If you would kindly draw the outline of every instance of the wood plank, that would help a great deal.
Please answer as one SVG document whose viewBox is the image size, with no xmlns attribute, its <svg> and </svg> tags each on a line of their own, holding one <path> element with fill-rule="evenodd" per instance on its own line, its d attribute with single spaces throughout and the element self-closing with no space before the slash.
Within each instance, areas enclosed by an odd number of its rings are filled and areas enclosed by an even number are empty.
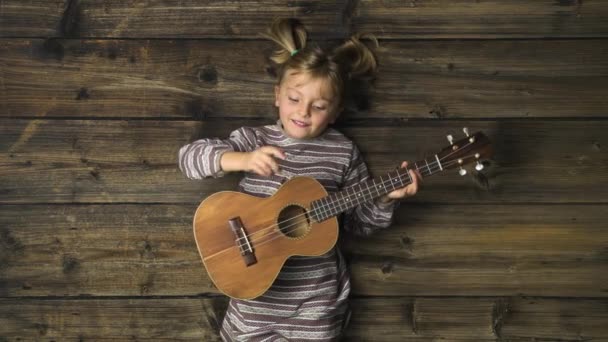
<svg viewBox="0 0 608 342">
<path fill-rule="evenodd" d="M 253 41 L 141 40 L 76 40 L 0 39 L 0 62 L 3 82 L 0 91 L 0 116 L 9 117 L 193 118 L 229 117 L 272 118 L 276 115 L 273 98 L 274 77 L 266 57 L 274 47 L 270 43 Z M 365 99 L 352 104 L 343 116 L 344 120 L 372 118 L 453 118 L 606 117 L 608 85 L 608 45 L 605 40 L 589 40 L 471 41 L 443 41 L 383 42 L 377 53 L 381 66 L 375 87 Z"/>
<path fill-rule="evenodd" d="M 558 339 L 562 341 L 602 338 L 608 335 L 608 329 L 604 323 L 608 315 L 608 311 L 605 300 L 581 299 L 503 298 L 372 298 L 353 299 L 353 317 L 346 336 L 355 340 L 378 341 L 399 341 L 433 339 L 492 341 L 505 339 L 510 340 Z"/>
<path fill-rule="evenodd" d="M 137 299 L 119 298 L 115 299 L 0 299 L 0 330 L 1 338 L 7 341 L 29 341 L 33 340 L 56 341 L 74 340 L 79 341 L 99 340 L 126 341 L 152 340 L 157 341 L 222 341 L 219 337 L 219 329 L 227 304 L 226 298 L 207 298 Z"/>
<path fill-rule="evenodd" d="M 62 20 L 66 7 L 67 0 L 30 0 L 26 1 L 16 0 L 4 0 L 0 2 L 0 37 L 44 37 L 59 36 L 63 34 L 62 23 L 66 28 L 69 23 Z"/>
<path fill-rule="evenodd" d="M 298 17 L 308 25 L 313 36 L 337 37 L 346 35 L 352 4 L 348 1 L 286 1 L 280 2 L 264 0 L 230 2 L 209 0 L 205 1 L 191 0 L 138 1 L 134 3 L 119 1 L 90 2 L 86 1 L 55 1 L 51 4 L 46 4 L 42 1 L 28 1 L 33 3 L 24 4 L 17 0 L 5 0 L 3 7 L 5 11 L 0 17 L 7 25 L 6 32 L 2 32 L 0 36 L 98 37 L 131 38 L 259 38 L 258 33 L 264 31 L 276 17 Z M 45 11 L 49 11 L 52 16 L 45 22 L 37 18 Z M 34 10 L 29 16 L 22 13 L 30 9 Z M 30 23 L 32 27 L 24 27 L 23 22 Z"/>
<path fill-rule="evenodd" d="M 441 339 L 460 341 L 533 340 L 557 340 L 564 341 L 599 340 L 608 338 L 608 330 L 605 325 L 608 315 L 605 300 L 590 299 L 496 298 L 415 298 L 402 297 L 389 299 L 372 297 L 352 299 L 353 316 L 346 332 L 346 338 L 351 341 L 434 341 Z M 70 299 L 2 299 L 0 301 L 0 323 L 3 328 L 3 338 L 10 340 L 43 340 L 94 339 L 133 340 L 147 339 L 162 340 L 190 340 L 219 341 L 216 331 L 225 309 L 226 298 L 200 298 L 124 299 L 120 298 Z"/>
<path fill-rule="evenodd" d="M 385 38 L 431 37 L 436 38 L 509 38 L 515 37 L 536 38 L 559 37 L 605 37 L 608 32 L 608 28 L 605 18 L 608 13 L 608 4 L 600 1 L 583 2 L 579 1 L 555 1 L 545 0 L 532 2 L 523 0 L 501 1 L 497 0 L 469 2 L 465 0 L 407 1 L 366 0 L 358 2 L 357 15 L 353 16 L 352 24 L 356 31 L 371 32 Z"/>
<path fill-rule="evenodd" d="M 606 273 L 608 232 L 605 228 L 606 205 L 419 205 L 402 203 L 393 226 L 368 238 L 342 236 L 341 246 L 350 263 L 354 295 L 403 296 L 543 296 L 608 297 L 608 277 Z M 0 213 L 0 297 L 31 296 L 83 296 L 88 295 L 119 296 L 199 295 L 205 293 L 217 293 L 204 271 L 192 234 L 192 217 L 197 205 L 1 205 Z"/>
<path fill-rule="evenodd" d="M 199 181 L 186 179 L 177 168 L 177 154 L 180 147 L 201 137 L 228 137 L 230 131 L 242 126 L 273 123 L 268 121 L 212 120 L 200 122 L 166 121 L 62 120 L 24 120 L 2 119 L 0 125 L 0 203 L 100 203 L 123 202 L 148 203 L 197 203 L 213 192 L 236 188 L 238 173 L 224 178 Z M 604 203 L 608 201 L 608 156 L 605 152 L 607 121 L 519 121 L 391 121 L 379 122 L 367 121 L 354 125 L 340 126 L 360 147 L 369 164 L 372 173 L 379 176 L 393 169 L 402 159 L 417 160 L 434 154 L 447 144 L 445 133 L 461 136 L 461 126 L 468 126 L 472 132 L 483 130 L 495 144 L 495 156 L 485 171 L 485 176 L 471 174 L 466 177 L 459 177 L 454 169 L 426 181 L 423 190 L 412 200 L 416 202 L 449 203 L 517 203 L 521 201 L 539 203 Z"/>
<path fill-rule="evenodd" d="M 418 295 L 439 295 L 457 292 L 460 296 L 479 291 L 501 295 L 528 294 L 547 296 L 555 289 L 561 289 L 559 296 L 579 297 L 581 293 L 596 293 L 592 296 L 604 296 L 608 291 L 608 274 L 602 271 L 608 263 L 606 256 L 608 239 L 605 228 L 606 206 L 577 205 L 567 206 L 482 206 L 451 205 L 439 206 L 407 206 L 403 204 L 398 210 L 394 227 L 365 239 L 344 235 L 342 243 L 346 254 L 350 257 L 353 276 L 351 280 L 355 292 L 363 292 L 367 295 L 398 295 L 402 293 L 414 293 Z M 571 288 L 573 280 L 580 285 Z M 544 282 L 551 278 L 550 284 Z"/>
<path fill-rule="evenodd" d="M 602 1 L 501 1 L 497 0 L 478 2 L 445 0 L 437 1 L 381 1 L 377 0 L 359 1 L 242 1 L 238 2 L 179 0 L 125 2 L 121 1 L 106 1 L 100 2 L 78 1 L 4 0 L 0 13 L 0 20 L 3 24 L 2 37 L 16 36 L 146 38 L 256 38 L 256 34 L 264 30 L 274 17 L 297 17 L 304 21 L 314 36 L 342 36 L 348 33 L 361 31 L 373 33 L 382 38 L 497 38 L 604 37 L 608 36 L 608 25 L 604 19 L 608 13 L 608 4 Z"/>
</svg>

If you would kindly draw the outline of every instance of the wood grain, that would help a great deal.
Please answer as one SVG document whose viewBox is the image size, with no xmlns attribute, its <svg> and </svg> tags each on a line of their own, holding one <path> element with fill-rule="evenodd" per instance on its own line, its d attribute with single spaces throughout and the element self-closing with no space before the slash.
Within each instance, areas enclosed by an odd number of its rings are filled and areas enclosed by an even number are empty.
<svg viewBox="0 0 608 342">
<path fill-rule="evenodd" d="M 225 137 L 235 128 L 273 123 L 277 114 L 272 102 L 275 71 L 266 58 L 275 47 L 258 36 L 275 17 L 299 17 L 310 30 L 312 40 L 329 46 L 358 31 L 378 36 L 379 76 L 369 94 L 357 94 L 339 120 L 338 128 L 356 141 L 376 176 L 391 170 L 403 159 L 416 160 L 431 155 L 446 144 L 445 134 L 460 137 L 462 126 L 484 131 L 493 140 L 496 151 L 483 173 L 460 177 L 451 171 L 424 181 L 419 195 L 400 204 L 392 227 L 365 239 L 342 234 L 340 244 L 351 266 L 353 319 L 346 333 L 347 341 L 608 341 L 607 206 L 608 200 L 607 114 L 608 102 L 608 2 L 571 0 L 483 0 L 247 1 L 173 0 L 154 1 L 0 0 L 0 341 L 131 340 L 190 340 L 219 341 L 218 332 L 227 303 L 206 277 L 192 235 L 192 216 L 200 200 L 215 192 L 235 188 L 240 175 L 202 181 L 186 180 L 177 168 L 177 148 L 200 137 Z"/>
<path fill-rule="evenodd" d="M 394 296 L 492 296 L 605 297 L 608 293 L 608 276 L 604 271 L 607 258 L 608 232 L 605 228 L 605 205 L 420 205 L 404 203 L 399 207 L 393 227 L 367 238 L 343 235 L 340 244 L 350 263 L 354 295 Z M 192 219 L 197 205 L 148 205 L 142 204 L 100 205 L 4 205 L 0 208 L 0 297 L 63 296 L 178 296 L 217 293 L 207 276 L 197 251 L 192 230 Z"/>
<path fill-rule="evenodd" d="M 3 119 L 0 123 L 0 203 L 197 203 L 210 194 L 222 190 L 235 190 L 238 174 L 223 178 L 198 181 L 186 179 L 178 170 L 177 157 L 180 147 L 201 137 L 227 137 L 232 130 L 242 126 L 271 124 L 275 121 L 253 120 L 211 120 L 203 122 L 176 121 L 32 120 Z M 461 127 L 468 126 L 472 132 L 480 130 L 486 133 L 495 146 L 495 155 L 482 175 L 461 177 L 453 170 L 434 176 L 424 183 L 424 189 L 412 201 L 429 203 L 602 203 L 608 200 L 606 138 L 606 121 L 583 121 L 389 121 L 377 123 L 370 121 L 355 125 L 344 125 L 339 127 L 360 146 L 373 174 L 382 175 L 396 167 L 402 159 L 412 161 L 431 156 L 447 145 L 446 134 L 462 135 Z"/>
<path fill-rule="evenodd" d="M 211 40 L 126 40 L 0 39 L 0 59 L 2 83 L 0 89 L 0 117 L 111 118 L 178 118 L 199 120 L 209 118 L 272 118 L 277 114 L 273 99 L 274 71 L 266 58 L 275 47 L 268 42 Z M 575 40 L 423 41 L 382 41 L 376 52 L 380 65 L 376 84 L 366 96 L 364 92 L 349 103 L 341 120 L 377 118 L 406 119 L 501 118 L 598 118 L 606 116 L 608 85 L 608 46 L 603 39 Z"/>
<path fill-rule="evenodd" d="M 582 299 L 506 298 L 502 297 L 488 298 L 441 298 L 423 297 L 419 298 L 400 297 L 391 299 L 381 298 L 357 298 L 352 301 L 352 318 L 345 337 L 350 341 L 435 341 L 439 339 L 454 341 L 541 340 L 577 341 L 582 340 L 600 340 L 608 338 L 606 301 L 602 299 Z M 225 298 L 197 298 L 89 299 L 85 298 L 79 299 L 13 299 L 1 298 L 0 303 L 0 323 L 3 328 L 2 337 L 9 340 L 97 339 L 101 336 L 116 341 L 151 339 L 156 340 L 189 340 L 220 341 L 217 333 L 227 302 Z"/>
<path fill-rule="evenodd" d="M 445 0 L 435 1 L 393 1 L 379 0 L 357 1 L 241 1 L 237 2 L 180 0 L 150 1 L 95 1 L 57 0 L 49 1 L 33 0 L 25 2 L 14 0 L 4 0 L 0 13 L 0 21 L 4 24 L 0 35 L 4 37 L 102 37 L 125 38 L 193 38 L 254 39 L 275 17 L 297 17 L 304 21 L 314 36 L 331 37 L 342 36 L 354 31 L 370 32 L 382 38 L 395 39 L 426 38 L 491 38 L 604 37 L 608 36 L 608 25 L 604 19 L 608 11 L 608 5 L 603 1 L 527 1 L 519 0 L 503 1 L 495 0 L 478 2 Z"/>
</svg>

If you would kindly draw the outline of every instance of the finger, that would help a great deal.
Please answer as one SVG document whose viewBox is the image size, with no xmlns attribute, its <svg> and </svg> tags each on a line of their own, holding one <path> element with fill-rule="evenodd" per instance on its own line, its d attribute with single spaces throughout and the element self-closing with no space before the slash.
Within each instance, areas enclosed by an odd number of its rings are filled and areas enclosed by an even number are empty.
<svg viewBox="0 0 608 342">
<path fill-rule="evenodd" d="M 257 166 L 253 166 L 251 171 L 256 174 L 261 175 L 263 175 L 263 172 L 261 168 Z"/>
<path fill-rule="evenodd" d="M 260 162 L 256 164 L 256 168 L 258 171 L 257 173 L 264 176 L 270 176 L 272 172 L 271 168 L 263 162 L 261 160 Z"/>
<path fill-rule="evenodd" d="M 418 191 L 418 184 L 416 183 L 412 183 L 414 184 L 410 184 L 407 188 L 407 191 L 408 195 L 412 196 L 416 194 Z"/>
<path fill-rule="evenodd" d="M 397 190 L 395 190 L 388 195 L 390 199 L 391 198 L 396 199 L 410 197 L 408 196 L 412 196 L 412 191 L 410 186 L 408 186 Z"/>
<path fill-rule="evenodd" d="M 418 181 L 418 177 L 416 177 L 417 173 L 416 173 L 417 171 L 413 169 L 407 169 L 407 167 L 410 164 L 406 161 L 403 161 L 401 164 L 401 168 L 408 170 L 409 175 L 412 180 L 412 182 L 416 182 Z"/>
<path fill-rule="evenodd" d="M 272 172 L 277 173 L 279 172 L 279 166 L 277 162 L 270 156 L 266 155 L 264 159 L 262 161 L 268 169 L 270 169 Z"/>
<path fill-rule="evenodd" d="M 413 184 L 415 184 L 417 186 L 420 180 L 419 174 L 413 170 L 409 170 L 410 175 L 413 180 Z"/>
</svg>

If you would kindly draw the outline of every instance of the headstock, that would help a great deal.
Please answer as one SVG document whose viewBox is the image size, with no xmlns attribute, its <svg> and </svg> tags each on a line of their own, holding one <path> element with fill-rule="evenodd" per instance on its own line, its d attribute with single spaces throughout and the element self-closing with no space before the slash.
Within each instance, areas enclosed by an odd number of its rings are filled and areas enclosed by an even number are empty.
<svg viewBox="0 0 608 342">
<path fill-rule="evenodd" d="M 459 174 L 462 176 L 466 175 L 467 171 L 462 166 L 475 162 L 476 162 L 475 169 L 480 172 L 484 167 L 480 160 L 489 158 L 492 155 L 493 151 L 490 141 L 481 131 L 470 136 L 468 128 L 464 127 L 463 131 L 467 137 L 454 142 L 452 135 L 448 135 L 447 138 L 451 145 L 443 149 L 437 154 L 437 157 L 444 169 L 459 168 Z"/>
</svg>

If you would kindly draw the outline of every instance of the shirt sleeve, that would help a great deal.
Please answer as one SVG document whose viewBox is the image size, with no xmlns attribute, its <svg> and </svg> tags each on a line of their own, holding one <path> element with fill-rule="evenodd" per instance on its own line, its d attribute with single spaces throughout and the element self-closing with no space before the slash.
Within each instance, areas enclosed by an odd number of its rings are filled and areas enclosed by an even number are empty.
<svg viewBox="0 0 608 342">
<path fill-rule="evenodd" d="M 345 212 L 343 218 L 343 229 L 356 235 L 367 236 L 378 230 L 389 227 L 392 223 L 394 210 L 398 201 L 392 201 L 386 204 L 380 204 L 375 201 L 370 201 L 357 206 Z M 359 183 L 367 181 L 370 177 L 368 169 L 356 145 L 353 145 L 353 150 L 350 162 L 341 190 Z"/>
<path fill-rule="evenodd" d="M 220 165 L 221 156 L 226 152 L 230 151 L 241 152 L 249 152 L 256 149 L 256 134 L 254 129 L 249 127 L 243 127 L 234 131 L 230 134 L 228 139 L 212 138 L 208 138 L 197 140 L 180 148 L 178 158 L 179 168 L 184 175 L 190 179 L 201 179 L 210 177 L 217 178 L 224 175 Z"/>
</svg>

